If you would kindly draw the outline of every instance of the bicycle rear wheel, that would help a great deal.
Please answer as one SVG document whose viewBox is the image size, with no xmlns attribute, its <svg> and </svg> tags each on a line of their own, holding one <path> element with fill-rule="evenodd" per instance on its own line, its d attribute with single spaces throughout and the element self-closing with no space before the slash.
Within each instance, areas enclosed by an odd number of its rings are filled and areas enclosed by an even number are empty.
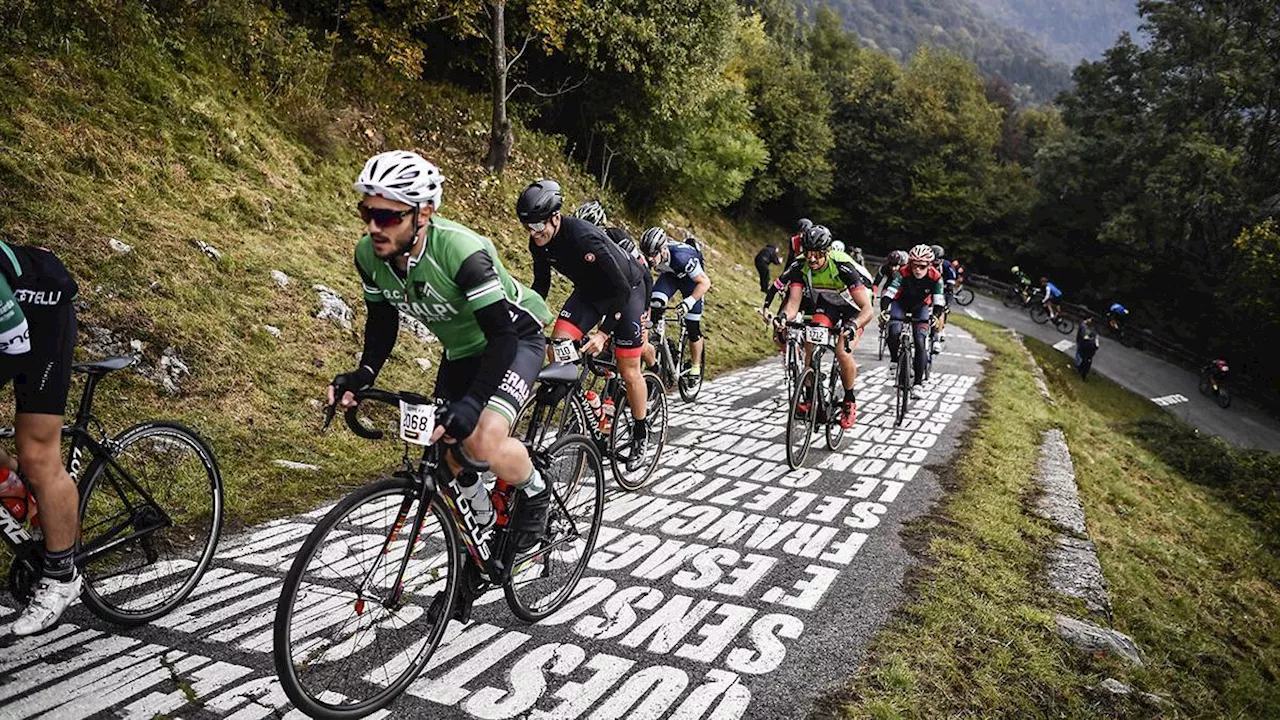
<svg viewBox="0 0 1280 720">
<path fill-rule="evenodd" d="M 878 352 L 878 360 L 883 361 L 887 344 L 887 331 L 884 326 L 881 326 L 879 333 Z"/>
<path fill-rule="evenodd" d="M 827 448 L 832 451 L 838 450 L 843 442 L 844 434 L 844 428 L 841 422 L 843 414 L 843 385 L 840 377 L 838 360 L 833 365 L 830 375 L 824 403 L 828 407 L 824 432 Z"/>
<path fill-rule="evenodd" d="M 815 398 L 810 398 L 807 409 L 802 413 L 800 407 L 804 402 L 807 387 L 812 387 L 815 383 L 815 371 L 811 368 L 806 368 L 797 381 L 787 408 L 788 412 L 786 431 L 787 463 L 791 469 L 799 468 L 803 463 L 810 448 L 816 421 Z M 814 388 L 813 396 L 819 394 L 821 390 Z"/>
<path fill-rule="evenodd" d="M 584 434 L 588 432 L 588 420 L 570 387 L 558 387 L 542 384 L 521 408 L 512 426 L 511 435 L 534 449 L 545 449 L 561 437 L 571 434 Z M 564 397 L 555 398 L 563 390 Z"/>
<path fill-rule="evenodd" d="M 619 486 L 630 491 L 638 490 L 647 484 L 658 464 L 665 442 L 669 413 L 666 398 L 666 390 L 658 376 L 652 372 L 645 372 L 641 375 L 645 379 L 647 402 L 647 429 L 649 442 L 646 450 L 644 464 L 633 472 L 626 469 L 631 456 L 634 418 L 625 394 L 621 392 L 614 400 L 616 414 L 609 440 L 609 457 L 612 474 Z"/>
<path fill-rule="evenodd" d="M 954 297 L 956 303 L 961 306 L 967 306 L 973 302 L 974 298 L 974 294 L 972 290 L 966 287 L 963 287 L 955 292 Z"/>
<path fill-rule="evenodd" d="M 1030 307 L 1029 311 L 1031 319 L 1038 324 L 1045 324 L 1049 318 L 1048 310 L 1043 304 L 1035 304 Z"/>
<path fill-rule="evenodd" d="M 274 624 L 273 653 L 275 669 L 288 698 L 308 716 L 324 718 L 358 718 L 391 704 L 420 673 L 439 645 L 449 620 L 431 620 L 427 608 L 436 592 L 444 592 L 446 601 L 439 618 L 449 618 L 459 589 L 461 551 L 449 513 L 429 497 L 418 540 L 410 545 L 412 529 L 420 508 L 419 482 L 409 477 L 392 477 L 360 488 L 339 502 L 314 528 L 295 557 L 282 587 Z M 398 571 L 407 554 L 411 555 L 402 579 Z"/>
<path fill-rule="evenodd" d="M 1069 334 L 1075 330 L 1076 326 L 1075 322 L 1059 314 L 1053 321 L 1055 328 L 1061 333 L 1065 335 Z"/>
<path fill-rule="evenodd" d="M 1024 301 L 1021 293 L 1015 290 L 1011 290 L 1002 296 L 1002 303 L 1005 307 L 1012 308 L 1019 307 L 1024 305 Z"/>
<path fill-rule="evenodd" d="M 85 580 L 80 598 L 93 613 L 110 622 L 125 625 L 140 625 L 162 616 L 184 601 L 200 580 L 214 557 L 223 521 L 223 492 L 221 475 L 212 450 L 197 433 L 175 422 L 153 421 L 130 427 L 107 444 L 111 458 L 95 457 L 80 488 L 81 539 L 78 560 Z"/>
<path fill-rule="evenodd" d="M 511 561 L 511 577 L 504 587 L 504 594 L 513 613 L 526 622 L 536 622 L 554 613 L 567 602 L 586 568 L 600 528 L 604 503 L 604 473 L 601 459 L 593 441 L 583 435 L 569 435 L 559 439 L 535 458 L 548 485 L 548 492 L 554 493 L 547 533 L 538 547 Z"/>
<path fill-rule="evenodd" d="M 1215 399 L 1219 407 L 1226 410 L 1231 404 L 1231 396 L 1229 391 L 1225 384 L 1220 383 L 1217 395 Z"/>
<path fill-rule="evenodd" d="M 900 426 L 903 421 L 910 402 L 911 379 L 914 350 L 911 340 L 905 334 L 900 340 L 898 370 L 895 385 L 895 426 Z"/>
</svg>

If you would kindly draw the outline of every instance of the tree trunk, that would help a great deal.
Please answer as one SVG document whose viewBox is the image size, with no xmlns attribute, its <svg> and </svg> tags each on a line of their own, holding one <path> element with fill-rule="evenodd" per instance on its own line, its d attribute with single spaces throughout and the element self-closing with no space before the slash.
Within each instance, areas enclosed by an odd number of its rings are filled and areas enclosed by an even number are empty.
<svg viewBox="0 0 1280 720">
<path fill-rule="evenodd" d="M 509 158 L 514 142 L 511 126 L 506 110 L 508 65 L 505 40 L 505 0 L 490 0 L 491 13 L 490 36 L 492 51 L 491 84 L 492 115 L 490 139 L 485 166 L 488 171 L 495 174 L 501 174 Z"/>
</svg>

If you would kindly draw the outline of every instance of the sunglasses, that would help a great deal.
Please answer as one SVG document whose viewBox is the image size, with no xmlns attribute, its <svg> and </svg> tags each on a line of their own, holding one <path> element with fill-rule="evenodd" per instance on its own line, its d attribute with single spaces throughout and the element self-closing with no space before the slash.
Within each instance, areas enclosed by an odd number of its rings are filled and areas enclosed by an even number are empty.
<svg viewBox="0 0 1280 720">
<path fill-rule="evenodd" d="M 548 223 L 546 220 L 541 222 L 531 223 L 527 223 L 526 226 L 530 231 L 535 232 L 542 232 L 546 227 Z"/>
<path fill-rule="evenodd" d="M 373 222 L 381 228 L 388 228 L 396 226 L 406 217 L 414 212 L 413 208 L 398 211 L 396 210 L 370 207 L 361 202 L 356 207 L 362 220 L 366 223 Z"/>
<path fill-rule="evenodd" d="M 911 263 L 911 267 L 914 269 L 928 269 L 930 263 Z"/>
</svg>

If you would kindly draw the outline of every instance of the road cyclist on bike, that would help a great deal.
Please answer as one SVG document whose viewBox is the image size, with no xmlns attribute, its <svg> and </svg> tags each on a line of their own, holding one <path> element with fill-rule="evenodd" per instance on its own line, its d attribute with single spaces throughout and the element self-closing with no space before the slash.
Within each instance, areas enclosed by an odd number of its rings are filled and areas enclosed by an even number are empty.
<svg viewBox="0 0 1280 720">
<path fill-rule="evenodd" d="M 945 305 L 932 332 L 933 345 L 931 351 L 935 354 L 941 353 L 941 346 L 945 344 L 945 337 L 944 333 L 950 308 L 954 306 L 954 296 L 957 285 L 957 274 L 950 261 L 944 258 L 945 251 L 942 246 L 936 244 L 929 246 L 935 254 L 934 266 L 940 273 L 943 281 Z"/>
<path fill-rule="evenodd" d="M 72 358 L 77 336 L 77 319 L 73 301 L 79 288 L 58 258 L 47 249 L 0 242 L 0 387 L 13 381 L 16 404 L 15 437 L 17 459 L 0 449 L 0 481 L 15 480 L 19 464 L 38 504 L 43 540 L 43 575 L 38 581 L 32 598 L 8 631 L 21 637 L 47 631 L 56 624 L 68 606 L 79 596 L 83 580 L 73 561 L 79 529 L 78 489 L 65 469 L 61 454 L 61 431 L 72 371 Z"/>
<path fill-rule="evenodd" d="M 908 254 L 908 262 L 891 281 L 881 300 L 882 318 L 887 311 L 889 326 L 888 337 L 892 362 L 896 364 L 899 353 L 899 335 L 902 322 L 909 318 L 913 325 L 913 338 L 915 346 L 911 399 L 920 399 L 918 388 L 924 376 L 928 360 L 927 339 L 927 329 L 933 319 L 940 315 L 945 305 L 945 298 L 942 277 L 939 271 L 932 266 L 933 250 L 927 245 L 920 244 L 913 247 Z"/>
<path fill-rule="evenodd" d="M 691 364 L 687 372 L 694 376 L 701 375 L 704 343 L 700 322 L 704 306 L 704 297 L 711 287 L 711 280 L 704 267 L 704 259 L 700 250 L 686 243 L 672 241 L 661 228 L 651 227 L 641 236 L 640 249 L 657 273 L 650 299 L 650 315 L 655 324 L 661 322 L 668 303 L 678 290 L 685 310 L 684 322 L 689 342 Z"/>
<path fill-rule="evenodd" d="M 561 215 L 563 199 L 559 183 L 544 178 L 529 185 L 519 197 L 516 206 L 517 215 L 530 233 L 529 249 L 533 259 L 533 290 L 544 298 L 549 291 L 553 266 L 575 286 L 561 310 L 553 328 L 552 339 L 586 340 L 581 352 L 594 355 L 601 353 L 611 340 L 633 418 L 632 448 L 627 462 L 628 470 L 635 470 L 643 464 L 648 442 L 647 425 L 647 387 L 641 373 L 641 358 L 645 342 L 643 329 L 647 298 L 646 269 L 596 225 L 578 218 Z"/>
<path fill-rule="evenodd" d="M 510 436 L 510 428 L 542 368 L 546 342 L 542 330 L 552 317 L 543 299 L 515 281 L 506 270 L 492 241 L 438 214 L 444 179 L 438 168 L 414 152 L 390 151 L 369 158 L 353 186 L 364 196 L 357 206 L 367 232 L 356 244 L 355 263 L 363 283 L 367 312 L 363 350 L 358 369 L 335 376 L 328 388 L 328 401 L 346 410 L 356 404 L 352 391 L 369 389 L 394 348 L 399 328 L 399 312 L 421 320 L 445 346 L 433 395 L 450 403 L 431 439 L 459 443 L 466 456 L 488 465 L 495 475 L 520 489 L 522 497 L 512 521 L 517 554 L 535 546 L 545 530 L 551 498 L 545 483 L 521 441 Z M 450 467 L 480 522 L 492 526 L 495 516 L 483 483 L 475 472 L 462 470 L 450 455 Z M 454 618 L 468 616 L 470 599 L 455 606 Z"/>
<path fill-rule="evenodd" d="M 882 297 L 893 277 L 898 274 L 908 261 L 907 252 L 903 250 L 893 250 L 887 255 L 884 263 L 880 266 L 874 279 L 874 288 L 877 299 Z"/>
<path fill-rule="evenodd" d="M 846 430 L 856 423 L 856 407 L 855 386 L 857 366 L 852 354 L 863 331 L 875 315 L 871 296 L 862 273 L 857 268 L 853 258 L 843 251 L 833 251 L 830 231 L 820 224 L 806 230 L 802 243 L 803 257 L 788 267 L 779 280 L 787 289 L 787 296 L 778 316 L 772 320 L 779 334 L 785 331 L 786 323 L 794 321 L 800 307 L 802 296 L 807 294 L 813 297 L 814 305 L 812 323 L 841 333 L 834 348 L 844 390 L 843 411 L 839 422 Z M 806 341 L 806 363 L 812 355 L 813 346 Z M 802 412 L 808 412 L 808 402 L 799 407 Z M 812 397 L 813 387 L 805 390 Z M 773 300 L 767 296 L 765 307 Z M 850 335 L 848 349 L 844 340 Z"/>
<path fill-rule="evenodd" d="M 1116 302 L 1109 307 L 1107 315 L 1109 326 L 1117 333 L 1122 332 L 1129 314 L 1128 310 L 1122 303 Z"/>
<path fill-rule="evenodd" d="M 1061 313 L 1061 305 L 1062 291 L 1045 277 L 1040 278 L 1041 295 L 1040 300 L 1043 304 L 1049 313 L 1050 318 L 1057 318 Z"/>
</svg>

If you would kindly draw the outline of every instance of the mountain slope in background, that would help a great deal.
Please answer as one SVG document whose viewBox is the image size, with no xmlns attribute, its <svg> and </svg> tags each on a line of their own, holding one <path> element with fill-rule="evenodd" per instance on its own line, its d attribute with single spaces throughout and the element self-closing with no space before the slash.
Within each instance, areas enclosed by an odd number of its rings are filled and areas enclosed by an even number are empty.
<svg viewBox="0 0 1280 720">
<path fill-rule="evenodd" d="M 826 3 L 843 18 L 846 27 L 857 32 L 865 43 L 888 53 L 899 60 L 906 60 L 920 45 L 933 45 L 950 49 L 975 62 L 986 77 L 1000 75 L 1012 84 L 1019 101 L 1049 101 L 1070 84 L 1070 69 L 1066 64 L 1050 56 L 1027 34 L 998 24 L 976 7 L 965 0 L 820 0 L 800 0 L 811 9 Z M 1007 0 L 1011 6 L 1022 0 Z M 1033 0 L 1024 0 L 1029 7 Z M 988 0 L 996 4 L 1002 0 Z"/>
<path fill-rule="evenodd" d="M 1084 59 L 1096 60 L 1113 44 L 1122 32 L 1136 34 L 1141 21 L 1138 14 L 1136 0 L 970 0 L 980 9 L 999 24 L 1028 33 L 1054 58 L 1073 66 Z"/>
</svg>

